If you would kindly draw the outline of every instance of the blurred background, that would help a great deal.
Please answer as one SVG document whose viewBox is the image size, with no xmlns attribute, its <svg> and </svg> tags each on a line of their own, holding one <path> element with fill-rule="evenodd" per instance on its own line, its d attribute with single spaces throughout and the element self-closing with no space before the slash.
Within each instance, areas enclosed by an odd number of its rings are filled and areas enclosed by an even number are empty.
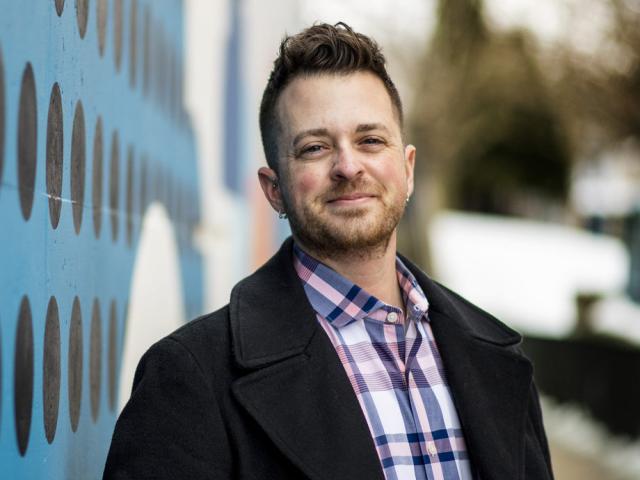
<svg viewBox="0 0 640 480">
<path fill-rule="evenodd" d="M 407 140 L 417 146 L 417 188 L 401 226 L 400 249 L 435 277 L 525 335 L 523 349 L 534 362 L 557 479 L 640 479 L 640 101 L 640 2 L 636 0 L 175 0 L 0 0 L 0 462 L 10 478 L 100 478 L 115 419 L 128 396 L 137 360 L 150 344 L 190 319 L 224 305 L 234 284 L 266 260 L 289 232 L 261 196 L 255 172 L 264 162 L 258 130 L 258 104 L 281 38 L 318 21 L 343 21 L 380 42 L 405 104 Z"/>
</svg>

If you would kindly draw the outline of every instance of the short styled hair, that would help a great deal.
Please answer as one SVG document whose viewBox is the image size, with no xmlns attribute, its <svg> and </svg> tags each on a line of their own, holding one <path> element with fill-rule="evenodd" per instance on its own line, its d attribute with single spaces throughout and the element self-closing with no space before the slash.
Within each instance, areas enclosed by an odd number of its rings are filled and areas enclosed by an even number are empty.
<svg viewBox="0 0 640 480">
<path fill-rule="evenodd" d="M 402 128 L 403 114 L 401 99 L 395 86 L 388 74 L 385 67 L 386 60 L 377 43 L 369 37 L 354 31 L 345 23 L 339 22 L 334 25 L 324 23 L 316 24 L 293 36 L 285 36 L 280 45 L 279 52 L 262 97 L 259 120 L 263 146 L 268 166 L 278 173 L 278 136 L 281 130 L 276 109 L 278 99 L 288 84 L 296 77 L 326 74 L 347 74 L 364 71 L 371 72 L 383 82 L 398 116 L 399 123 Z"/>
</svg>

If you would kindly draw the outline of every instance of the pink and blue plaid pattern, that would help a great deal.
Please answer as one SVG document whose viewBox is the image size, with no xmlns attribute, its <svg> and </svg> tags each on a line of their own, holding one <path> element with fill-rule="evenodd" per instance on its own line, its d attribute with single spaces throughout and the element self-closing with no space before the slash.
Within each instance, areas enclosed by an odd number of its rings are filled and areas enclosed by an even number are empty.
<svg viewBox="0 0 640 480">
<path fill-rule="evenodd" d="M 446 380 L 437 346 L 434 340 L 428 318 L 428 301 L 413 276 L 398 258 L 396 262 L 398 281 L 404 298 L 406 315 L 398 308 L 388 305 L 369 294 L 333 270 L 303 252 L 298 246 L 294 248 L 294 266 L 303 283 L 308 298 L 317 315 L 318 320 L 334 346 L 357 396 L 368 423 L 387 480 L 424 479 L 467 480 L 473 477 L 462 431 Z"/>
</svg>

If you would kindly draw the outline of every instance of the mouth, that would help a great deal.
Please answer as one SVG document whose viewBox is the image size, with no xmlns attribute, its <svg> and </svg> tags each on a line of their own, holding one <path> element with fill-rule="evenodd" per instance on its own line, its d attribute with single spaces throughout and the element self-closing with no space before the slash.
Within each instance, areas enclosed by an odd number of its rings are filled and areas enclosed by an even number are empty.
<svg viewBox="0 0 640 480">
<path fill-rule="evenodd" d="M 363 204 L 377 197 L 376 195 L 367 193 L 352 193 L 350 194 L 346 194 L 335 197 L 327 201 L 327 204 L 337 206 L 351 206 Z"/>
</svg>

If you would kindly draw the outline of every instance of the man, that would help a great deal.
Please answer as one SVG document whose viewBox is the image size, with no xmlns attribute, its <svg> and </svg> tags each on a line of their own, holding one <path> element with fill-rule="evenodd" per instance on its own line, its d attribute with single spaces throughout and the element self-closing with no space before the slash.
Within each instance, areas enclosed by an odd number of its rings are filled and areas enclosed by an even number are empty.
<svg viewBox="0 0 640 480">
<path fill-rule="evenodd" d="M 189 323 L 152 347 L 139 363 L 130 400 L 117 422 L 104 478 L 375 479 L 552 479 L 550 463 L 531 366 L 518 350 L 520 336 L 486 313 L 436 283 L 396 252 L 396 228 L 412 192 L 416 148 L 402 143 L 402 105 L 377 44 L 343 24 L 321 24 L 284 40 L 263 97 L 259 121 L 268 165 L 257 172 L 266 198 L 282 218 L 288 217 L 293 235 L 267 264 L 235 286 L 227 307 Z"/>
</svg>

